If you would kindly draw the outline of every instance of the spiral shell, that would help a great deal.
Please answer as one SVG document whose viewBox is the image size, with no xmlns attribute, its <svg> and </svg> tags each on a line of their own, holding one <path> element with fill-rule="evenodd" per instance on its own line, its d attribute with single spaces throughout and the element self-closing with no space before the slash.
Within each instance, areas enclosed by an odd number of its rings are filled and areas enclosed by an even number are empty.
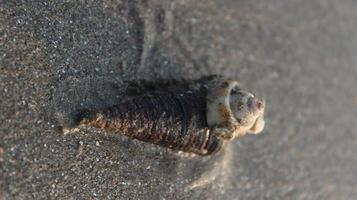
<svg viewBox="0 0 357 200">
<path fill-rule="evenodd" d="M 208 155 L 219 151 L 222 147 L 224 140 L 231 139 L 247 132 L 257 133 L 261 131 L 264 126 L 263 114 L 264 110 L 265 102 L 260 100 L 256 100 L 254 96 L 239 89 L 236 82 L 219 77 L 212 79 L 203 79 L 186 84 L 173 86 L 163 89 L 148 92 L 130 100 L 108 108 L 98 111 L 82 111 L 78 117 L 78 124 L 85 125 L 89 125 L 98 128 L 119 133 L 128 137 L 176 150 L 193 153 L 201 155 Z M 242 109 L 231 109 L 232 106 L 237 108 L 238 104 Z M 237 119 L 237 117 L 244 117 L 241 119 Z M 244 111 L 245 113 L 238 113 Z"/>
</svg>

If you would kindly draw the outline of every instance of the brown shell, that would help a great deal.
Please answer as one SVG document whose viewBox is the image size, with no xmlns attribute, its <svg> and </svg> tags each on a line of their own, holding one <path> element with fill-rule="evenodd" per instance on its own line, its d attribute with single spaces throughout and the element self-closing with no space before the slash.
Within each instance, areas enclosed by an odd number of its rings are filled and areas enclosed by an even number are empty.
<svg viewBox="0 0 357 200">
<path fill-rule="evenodd" d="M 212 134 L 206 122 L 206 105 L 207 87 L 204 83 L 194 85 L 183 85 L 169 88 L 169 89 L 150 92 L 123 103 L 105 109 L 94 113 L 88 113 L 84 112 L 80 117 L 81 124 L 88 124 L 92 126 L 110 131 L 114 131 L 120 134 L 146 142 L 155 144 L 172 149 L 204 155 L 208 155 L 220 150 L 222 145 L 222 141 Z"/>
</svg>

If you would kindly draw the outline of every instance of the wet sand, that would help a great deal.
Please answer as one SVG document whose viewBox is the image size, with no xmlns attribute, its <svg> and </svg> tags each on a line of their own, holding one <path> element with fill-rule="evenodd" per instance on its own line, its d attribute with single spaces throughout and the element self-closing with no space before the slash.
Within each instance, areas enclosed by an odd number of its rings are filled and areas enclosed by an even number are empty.
<svg viewBox="0 0 357 200">
<path fill-rule="evenodd" d="M 0 2 L 0 192 L 0 199 L 234 199 L 357 199 L 357 89 L 357 2 L 352 0 L 320 0 L 312 1 L 232 0 L 199 2 L 194 0 L 168 2 L 156 0 L 145 3 L 138 1 L 70 1 L 59 3 L 15 3 L 7 1 Z M 193 79 L 210 74 L 220 74 L 239 80 L 242 86 L 265 98 L 267 102 L 266 128 L 262 134 L 255 136 L 248 136 L 232 142 L 222 151 L 211 157 L 190 156 L 84 126 L 75 134 L 63 135 L 55 129 L 58 124 L 71 123 L 71 117 L 80 108 L 100 108 L 115 104 L 126 98 L 125 93 L 132 88 L 128 83 L 142 79 L 153 81 L 160 79 Z"/>
</svg>

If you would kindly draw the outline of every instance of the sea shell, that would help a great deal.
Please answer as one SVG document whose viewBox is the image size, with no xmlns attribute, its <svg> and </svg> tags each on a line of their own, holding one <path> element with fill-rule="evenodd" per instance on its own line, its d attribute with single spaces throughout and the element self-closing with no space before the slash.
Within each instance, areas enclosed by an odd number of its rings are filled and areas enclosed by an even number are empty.
<svg viewBox="0 0 357 200">
<path fill-rule="evenodd" d="M 262 131 L 264 127 L 264 113 L 265 101 L 256 98 L 250 93 L 239 88 L 237 82 L 229 79 L 225 79 L 219 76 L 211 76 L 211 77 L 172 86 L 166 88 L 153 91 L 149 91 L 128 101 L 97 111 L 82 111 L 77 117 L 78 125 L 89 125 L 97 128 L 115 132 L 124 135 L 128 137 L 166 147 L 171 149 L 203 155 L 208 155 L 217 152 L 221 149 L 224 142 L 247 133 L 258 133 Z M 63 129 L 66 133 L 70 129 Z"/>
</svg>

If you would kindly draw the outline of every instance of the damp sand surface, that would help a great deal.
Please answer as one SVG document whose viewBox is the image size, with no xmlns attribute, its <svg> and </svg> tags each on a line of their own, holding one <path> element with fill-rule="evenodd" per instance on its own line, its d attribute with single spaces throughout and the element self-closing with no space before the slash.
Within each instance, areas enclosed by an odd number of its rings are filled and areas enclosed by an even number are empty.
<svg viewBox="0 0 357 200">
<path fill-rule="evenodd" d="M 175 1 L 104 1 L 29 2 L 1 1 L 0 6 L 0 199 L 256 199 L 357 199 L 357 122 L 357 78 L 357 2 L 352 0 L 334 0 L 298 1 L 273 0 Z M 56 130 L 57 123 L 71 123 L 69 118 L 78 108 L 101 108 L 121 102 L 128 91 L 134 94 L 145 88 L 127 84 L 132 81 L 145 80 L 196 78 L 211 74 L 221 74 L 238 80 L 243 87 L 266 99 L 266 127 L 262 135 L 248 136 L 231 142 L 224 150 L 213 156 L 202 157 L 179 153 L 88 127 L 83 127 L 74 134 L 63 135 Z"/>
</svg>

